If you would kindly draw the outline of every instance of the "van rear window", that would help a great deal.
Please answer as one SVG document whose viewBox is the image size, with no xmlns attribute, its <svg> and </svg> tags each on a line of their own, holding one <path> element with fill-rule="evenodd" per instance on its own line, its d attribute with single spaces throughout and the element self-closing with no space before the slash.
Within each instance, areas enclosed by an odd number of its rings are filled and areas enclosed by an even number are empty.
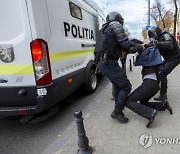
<svg viewBox="0 0 180 154">
<path fill-rule="evenodd" d="M 72 16 L 81 20 L 82 20 L 82 15 L 81 8 L 73 3 L 71 2 L 69 3 L 70 11 L 70 12 Z"/>
</svg>

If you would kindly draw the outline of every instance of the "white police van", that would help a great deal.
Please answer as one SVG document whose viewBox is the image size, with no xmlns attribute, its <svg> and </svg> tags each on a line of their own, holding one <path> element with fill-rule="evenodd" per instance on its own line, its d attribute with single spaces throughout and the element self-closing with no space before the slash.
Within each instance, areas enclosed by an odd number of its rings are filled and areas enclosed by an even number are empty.
<svg viewBox="0 0 180 154">
<path fill-rule="evenodd" d="M 83 85 L 88 93 L 92 93 L 96 90 L 97 82 L 96 74 L 95 73 L 96 67 L 93 61 L 94 57 L 93 52 L 96 41 L 96 32 L 105 20 L 102 12 L 92 0 L 10 0 L 0 0 L 0 18 L 1 22 L 0 31 L 0 115 L 8 116 L 34 114 L 45 110 L 59 102 Z"/>
</svg>

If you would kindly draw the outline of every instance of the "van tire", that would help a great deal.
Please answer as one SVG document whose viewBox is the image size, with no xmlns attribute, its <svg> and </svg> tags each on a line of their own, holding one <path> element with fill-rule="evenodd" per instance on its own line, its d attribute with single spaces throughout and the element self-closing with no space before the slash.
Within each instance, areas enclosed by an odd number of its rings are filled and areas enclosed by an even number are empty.
<svg viewBox="0 0 180 154">
<path fill-rule="evenodd" d="M 83 88 L 85 92 L 85 93 L 90 94 L 94 93 L 96 91 L 97 85 L 97 76 L 94 69 L 91 69 L 89 74 L 87 82 L 84 84 L 84 88 Z"/>
</svg>

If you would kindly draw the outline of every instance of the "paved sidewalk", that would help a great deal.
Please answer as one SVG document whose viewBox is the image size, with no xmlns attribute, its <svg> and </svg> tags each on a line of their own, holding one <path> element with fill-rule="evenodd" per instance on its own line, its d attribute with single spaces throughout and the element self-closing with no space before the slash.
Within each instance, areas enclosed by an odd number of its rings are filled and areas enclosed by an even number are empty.
<svg viewBox="0 0 180 154">
<path fill-rule="evenodd" d="M 173 109 L 173 115 L 170 115 L 168 111 L 160 112 L 159 113 L 154 122 L 152 128 L 145 128 L 148 121 L 147 119 L 143 118 L 126 108 L 124 112 L 129 119 L 129 123 L 125 124 L 122 124 L 115 120 L 109 117 L 112 111 L 113 111 L 114 103 L 111 99 L 111 83 L 108 84 L 102 92 L 102 94 L 97 96 L 90 104 L 92 109 L 91 112 L 83 113 L 86 134 L 89 139 L 89 145 L 93 147 L 94 151 L 93 154 L 158 154 L 180 154 L 180 144 L 176 144 L 177 139 L 174 142 L 174 144 L 167 144 L 168 137 L 172 139 L 176 138 L 180 139 L 180 111 L 179 113 L 180 105 L 179 101 L 180 97 L 180 65 L 172 73 L 168 78 L 169 79 L 168 90 L 168 95 L 169 101 Z M 55 154 L 76 154 L 78 149 L 77 142 L 77 133 L 72 133 L 71 137 L 69 137 L 68 142 Z M 127 70 L 129 78 L 132 84 L 134 90 L 141 82 L 141 74 L 140 76 L 141 67 L 133 67 L 132 73 Z M 151 133 L 153 143 L 149 148 L 145 148 L 139 144 L 139 140 L 140 136 L 147 133 Z M 158 145 L 155 141 L 159 140 Z M 76 127 L 76 125 L 73 126 Z"/>
</svg>

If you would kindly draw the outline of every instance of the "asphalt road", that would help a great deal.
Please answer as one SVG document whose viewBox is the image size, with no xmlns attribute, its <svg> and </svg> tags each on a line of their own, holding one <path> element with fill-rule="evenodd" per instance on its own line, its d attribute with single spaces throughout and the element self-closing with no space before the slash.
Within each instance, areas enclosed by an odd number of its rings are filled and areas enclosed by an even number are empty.
<svg viewBox="0 0 180 154">
<path fill-rule="evenodd" d="M 19 122 L 19 117 L 11 117 L 0 119 L 0 154 L 50 154 L 56 152 L 64 143 L 68 139 L 68 135 L 73 132 L 77 133 L 76 130 L 72 130 L 71 126 L 75 124 L 74 119 L 73 113 L 78 110 L 82 110 L 85 108 L 88 110 L 92 110 L 86 108 L 92 102 L 93 98 L 100 94 L 103 88 L 110 82 L 104 77 L 100 79 L 98 87 L 95 93 L 90 95 L 81 95 L 79 91 L 75 94 L 69 98 L 72 103 L 66 104 L 61 105 L 59 112 L 55 115 L 43 121 L 42 114 L 41 117 L 41 121 L 37 122 L 39 117 L 35 118 L 34 123 L 29 123 L 23 124 Z"/>
</svg>

